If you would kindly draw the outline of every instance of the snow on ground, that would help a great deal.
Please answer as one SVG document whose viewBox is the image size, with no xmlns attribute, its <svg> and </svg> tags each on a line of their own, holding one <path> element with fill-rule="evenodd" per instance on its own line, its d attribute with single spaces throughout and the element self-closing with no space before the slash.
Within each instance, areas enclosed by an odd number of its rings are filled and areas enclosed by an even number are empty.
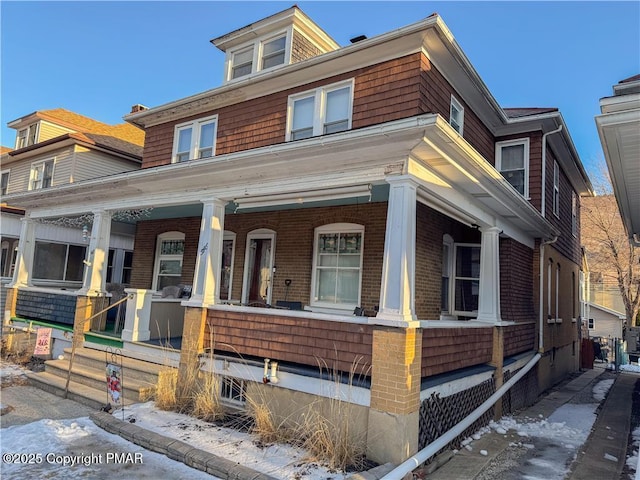
<svg viewBox="0 0 640 480">
<path fill-rule="evenodd" d="M 215 478 L 205 473 L 191 468 L 179 462 L 174 461 L 163 455 L 146 450 L 98 427 L 86 416 L 78 419 L 58 420 L 44 419 L 24 425 L 8 427 L 0 430 L 1 439 L 0 448 L 2 459 L 0 466 L 0 477 L 5 478 L 35 478 L 58 479 L 80 478 L 112 480 L 114 478 L 134 478 L 138 480 L 165 478 L 187 478 L 197 480 L 210 480 Z"/>
<path fill-rule="evenodd" d="M 577 455 L 579 449 L 585 442 L 597 417 L 596 412 L 599 403 L 567 403 L 558 408 L 547 418 L 539 418 L 504 416 L 498 422 L 493 421 L 462 444 L 468 449 L 472 449 L 474 440 L 491 431 L 501 435 L 513 433 L 522 440 L 512 442 L 511 448 L 520 452 L 517 469 L 510 473 L 518 476 L 503 478 L 515 478 L 531 480 L 563 480 L 570 469 L 570 465 Z M 608 391 L 613 383 L 613 379 L 599 381 L 592 389 L 593 398 L 598 402 L 605 398 Z"/>
<path fill-rule="evenodd" d="M 636 471 L 640 460 L 639 456 L 640 440 L 640 426 L 634 429 L 632 433 L 632 440 L 634 455 L 627 457 L 626 464 L 629 468 L 634 474 L 630 475 L 630 479 L 638 478 L 640 472 Z"/>
<path fill-rule="evenodd" d="M 629 372 L 640 373 L 640 365 L 634 364 L 628 364 L 624 365 L 620 365 L 619 368 L 622 371 Z"/>
<path fill-rule="evenodd" d="M 125 420 L 135 419 L 135 425 L 162 435 L 178 439 L 192 446 L 239 463 L 244 466 L 274 477 L 283 479 L 302 478 L 306 480 L 326 479 L 341 480 L 349 474 L 329 470 L 308 459 L 306 451 L 289 445 L 279 444 L 260 446 L 255 436 L 230 428 L 221 427 L 186 415 L 156 409 L 153 402 L 149 402 L 125 407 Z M 117 410 L 112 414 L 117 418 L 121 418 L 123 411 Z"/>
</svg>

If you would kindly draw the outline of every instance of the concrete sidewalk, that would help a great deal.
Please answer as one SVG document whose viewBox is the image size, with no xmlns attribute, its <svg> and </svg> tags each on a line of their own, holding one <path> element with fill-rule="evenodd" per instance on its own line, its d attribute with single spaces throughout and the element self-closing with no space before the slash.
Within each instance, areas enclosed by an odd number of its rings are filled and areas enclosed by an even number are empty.
<svg viewBox="0 0 640 480">
<path fill-rule="evenodd" d="M 565 404 L 583 397 L 590 397 L 592 385 L 604 377 L 617 379 L 612 388 L 594 426 L 594 430 L 583 447 L 575 464 L 575 475 L 581 475 L 581 471 L 589 472 L 584 476 L 568 477 L 574 480 L 619 479 L 620 469 L 616 476 L 605 476 L 595 472 L 594 468 L 615 470 L 612 460 L 607 460 L 604 455 L 605 446 L 595 447 L 601 440 L 599 434 L 606 438 L 610 428 L 615 428 L 618 433 L 606 444 L 618 442 L 617 448 L 605 451 L 617 459 L 624 465 L 631 410 L 631 394 L 637 375 L 625 374 L 616 374 L 597 368 L 584 371 L 580 376 L 565 384 L 554 388 L 535 404 L 514 416 L 517 419 L 549 417 L 553 412 Z M 514 432 L 500 434 L 492 430 L 473 442 L 471 451 L 463 449 L 437 470 L 422 477 L 429 480 L 486 480 L 508 480 L 519 478 L 518 468 L 522 459 L 512 454 L 513 444 L 523 440 Z M 602 451 L 593 452 L 588 448 L 598 448 Z M 584 464 L 588 457 L 590 465 Z M 626 402 L 626 408 L 619 404 Z M 617 411 L 609 414 L 610 409 Z"/>
<path fill-rule="evenodd" d="M 602 480 L 619 480 L 625 464 L 632 408 L 632 397 L 635 384 L 640 379 L 638 375 L 623 372 L 618 375 L 607 396 L 588 439 L 579 452 L 572 472 L 567 480 L 591 480 L 595 478 Z"/>
</svg>

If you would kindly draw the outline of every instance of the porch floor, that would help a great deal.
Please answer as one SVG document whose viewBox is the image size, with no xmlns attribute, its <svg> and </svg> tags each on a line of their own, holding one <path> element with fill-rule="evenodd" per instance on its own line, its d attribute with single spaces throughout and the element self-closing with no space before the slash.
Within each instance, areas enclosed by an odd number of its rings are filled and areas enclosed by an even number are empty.
<svg viewBox="0 0 640 480">
<path fill-rule="evenodd" d="M 179 337 L 162 338 L 147 340 L 139 343 L 142 343 L 157 346 L 171 348 L 175 350 L 181 350 L 182 338 L 181 336 Z"/>
</svg>

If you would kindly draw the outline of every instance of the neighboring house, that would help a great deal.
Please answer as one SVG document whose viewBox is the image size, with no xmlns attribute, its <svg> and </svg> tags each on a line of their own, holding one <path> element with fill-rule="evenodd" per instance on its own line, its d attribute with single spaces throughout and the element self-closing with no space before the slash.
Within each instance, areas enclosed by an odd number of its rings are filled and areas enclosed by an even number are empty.
<svg viewBox="0 0 640 480">
<path fill-rule="evenodd" d="M 588 320 L 589 337 L 608 337 L 622 339 L 626 320 L 625 314 L 602 306 L 595 303 L 590 303 L 589 308 L 590 316 Z"/>
<path fill-rule="evenodd" d="M 250 390 L 260 388 L 287 416 L 307 404 L 334 396 L 336 384 L 317 372 L 321 362 L 346 375 L 351 370 L 358 381 L 340 391 L 352 404 L 353 432 L 362 433 L 370 459 L 399 462 L 435 438 L 425 421 L 438 410 L 429 406 L 435 396 L 445 397 L 453 410 L 464 416 L 524 366 L 536 365 L 525 378 L 527 383 L 503 408 L 515 408 L 579 368 L 580 270 L 580 198 L 593 192 L 561 114 L 554 108 L 503 109 L 495 100 L 438 15 L 379 36 L 341 47 L 296 6 L 211 41 L 226 54 L 224 83 L 220 87 L 124 117 L 147 133 L 141 170 L 52 189 L 53 196 L 35 190 L 8 196 L 11 201 L 26 207 L 29 218 L 21 236 L 18 265 L 12 286 L 13 323 L 27 321 L 23 298 L 40 301 L 30 284 L 33 253 L 29 249 L 33 221 L 93 216 L 89 256 L 77 302 L 88 316 L 95 299 L 104 294 L 109 232 L 118 227 L 125 211 L 137 228 L 125 328 L 117 346 L 126 355 L 162 362 L 166 355 L 149 344 L 162 342 L 159 325 L 173 315 L 171 336 L 181 333 L 180 368 L 184 368 L 206 349 L 216 351 L 215 370 L 223 375 L 223 395 L 241 406 Z M 85 334 L 85 345 L 100 349 L 98 332 Z M 437 418 L 440 427 L 456 419 Z M 215 367 L 201 357 L 206 369 Z"/>
<path fill-rule="evenodd" d="M 602 114 L 595 117 L 597 127 L 622 219 L 630 240 L 635 246 L 640 246 L 640 178 L 640 74 L 622 80 L 613 87 L 613 96 L 600 98 L 600 107 Z"/>
<path fill-rule="evenodd" d="M 2 262 L 0 274 L 3 284 L 8 283 L 14 272 L 18 243 L 25 213 L 18 203 L 4 201 L 15 193 L 41 192 L 49 199 L 55 188 L 97 177 L 106 177 L 140 168 L 145 131 L 129 124 L 109 125 L 63 109 L 37 111 L 8 123 L 16 132 L 15 149 L 3 148 L 1 161 L 2 209 Z M 39 222 L 34 231 L 36 241 L 31 276 L 33 285 L 61 288 L 76 289 L 81 288 L 90 223 L 54 220 Z M 108 257 L 107 282 L 129 283 L 132 259 L 134 227 L 123 224 L 121 230 L 113 230 Z M 1 306 L 4 312 L 4 286 Z"/>
</svg>

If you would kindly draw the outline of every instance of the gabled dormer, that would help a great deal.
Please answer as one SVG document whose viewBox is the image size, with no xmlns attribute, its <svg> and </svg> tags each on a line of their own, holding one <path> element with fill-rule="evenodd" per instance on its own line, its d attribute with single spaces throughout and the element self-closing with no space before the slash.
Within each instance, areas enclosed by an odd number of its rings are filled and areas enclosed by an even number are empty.
<svg viewBox="0 0 640 480">
<path fill-rule="evenodd" d="M 221 50 L 226 53 L 224 76 L 224 83 L 246 78 L 259 72 L 272 70 L 332 51 L 336 50 L 340 47 L 332 38 L 297 7 L 294 6 L 286 10 L 212 40 L 211 43 Z"/>
</svg>

